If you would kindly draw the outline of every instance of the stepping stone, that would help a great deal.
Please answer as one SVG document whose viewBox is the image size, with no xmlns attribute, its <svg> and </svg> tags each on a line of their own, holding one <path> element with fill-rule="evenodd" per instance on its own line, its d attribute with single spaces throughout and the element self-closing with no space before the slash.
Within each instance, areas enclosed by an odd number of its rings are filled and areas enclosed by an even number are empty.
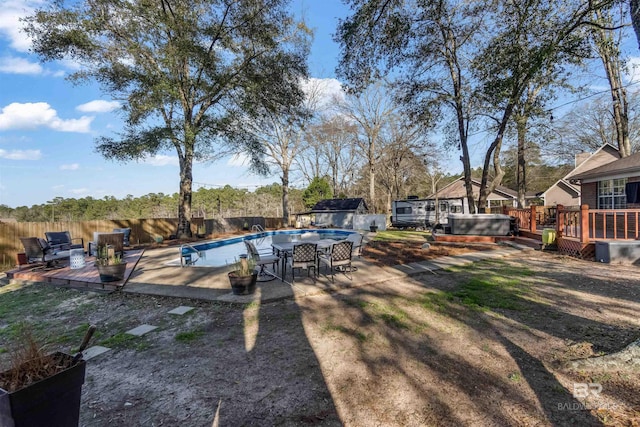
<svg viewBox="0 0 640 427">
<path fill-rule="evenodd" d="M 168 312 L 170 314 L 183 315 L 193 310 L 194 308 L 195 307 L 185 306 L 180 306 Z"/>
<path fill-rule="evenodd" d="M 93 346 L 83 351 L 83 358 L 85 361 L 93 358 L 99 355 L 111 350 L 111 349 L 106 347 L 100 346 Z"/>
<path fill-rule="evenodd" d="M 144 324 L 142 325 L 137 327 L 126 332 L 128 334 L 136 336 L 141 336 L 157 328 L 157 326 L 147 325 L 148 324 Z"/>
</svg>

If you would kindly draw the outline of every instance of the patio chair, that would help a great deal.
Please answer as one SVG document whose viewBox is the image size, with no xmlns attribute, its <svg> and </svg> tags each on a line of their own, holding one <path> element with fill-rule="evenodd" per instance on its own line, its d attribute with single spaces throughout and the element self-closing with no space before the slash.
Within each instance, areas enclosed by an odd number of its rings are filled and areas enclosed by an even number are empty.
<svg viewBox="0 0 640 427">
<path fill-rule="evenodd" d="M 81 248 L 84 249 L 84 242 L 83 238 L 71 238 L 70 231 L 62 231 L 60 232 L 45 232 L 46 241 L 51 248 L 56 252 L 63 250 L 77 249 Z M 75 241 L 79 241 L 79 243 L 72 243 Z"/>
<path fill-rule="evenodd" d="M 300 243 L 294 245 L 291 257 L 287 258 L 287 264 L 291 267 L 292 273 L 292 282 L 295 282 L 295 268 L 303 268 L 307 270 L 307 275 L 309 275 L 309 269 L 314 268 L 314 273 L 317 277 L 317 243 Z"/>
<path fill-rule="evenodd" d="M 352 255 L 358 257 L 359 259 L 362 253 L 362 247 L 363 235 L 359 233 L 352 233 L 347 236 L 346 241 L 350 241 L 353 243 L 352 248 Z"/>
<path fill-rule="evenodd" d="M 21 237 L 20 239 L 24 247 L 26 259 L 28 263 L 44 263 L 46 268 L 55 268 L 55 264 L 57 264 L 59 260 L 69 258 L 70 254 L 70 250 L 64 250 L 56 251 L 48 245 L 45 239 L 34 237 Z"/>
<path fill-rule="evenodd" d="M 93 235 L 93 241 L 88 243 L 88 254 L 91 256 L 97 256 L 97 248 L 108 245 L 112 246 L 114 250 L 114 254 L 124 256 L 124 233 L 94 232 Z"/>
<path fill-rule="evenodd" d="M 289 234 L 275 234 L 271 236 L 272 242 L 277 244 L 280 243 L 287 243 L 292 241 L 292 236 Z M 272 253 L 276 255 L 279 255 L 278 251 L 274 248 L 272 248 Z"/>
<path fill-rule="evenodd" d="M 275 272 L 277 264 L 279 263 L 281 259 L 279 256 L 267 253 L 260 254 L 260 253 L 254 244 L 248 240 L 244 241 L 249 256 L 255 261 L 256 265 L 261 267 L 258 274 L 258 281 L 264 281 L 271 280 L 275 278 Z M 265 268 L 266 266 L 271 264 L 274 274 L 269 273 Z M 266 280 L 263 278 L 266 276 L 270 276 L 270 278 Z"/>
<path fill-rule="evenodd" d="M 122 233 L 124 234 L 123 241 L 124 246 L 129 247 L 130 245 L 130 240 L 131 228 L 114 228 L 112 231 L 115 233 Z"/>
<path fill-rule="evenodd" d="M 352 275 L 347 275 L 347 273 L 352 273 L 352 252 L 353 242 L 345 240 L 333 245 L 330 252 L 327 254 L 319 254 L 319 262 L 323 264 L 328 268 L 330 268 L 332 276 L 332 283 L 334 280 L 334 270 L 340 267 L 340 271 L 345 273 L 349 279 L 352 280 Z"/>
</svg>

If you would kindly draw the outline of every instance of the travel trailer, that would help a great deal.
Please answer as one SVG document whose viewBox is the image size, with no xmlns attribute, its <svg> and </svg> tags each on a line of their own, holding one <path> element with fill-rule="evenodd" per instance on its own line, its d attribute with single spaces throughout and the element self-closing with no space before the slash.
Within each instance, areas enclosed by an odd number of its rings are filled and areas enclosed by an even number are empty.
<svg viewBox="0 0 640 427">
<path fill-rule="evenodd" d="M 448 223 L 448 214 L 459 213 L 469 214 L 468 202 L 466 198 L 440 199 L 438 201 L 439 208 L 436 210 L 435 203 L 436 199 L 420 199 L 416 197 L 409 196 L 406 200 L 396 200 L 392 202 L 392 212 L 391 223 L 393 227 L 400 228 L 444 228 Z"/>
</svg>

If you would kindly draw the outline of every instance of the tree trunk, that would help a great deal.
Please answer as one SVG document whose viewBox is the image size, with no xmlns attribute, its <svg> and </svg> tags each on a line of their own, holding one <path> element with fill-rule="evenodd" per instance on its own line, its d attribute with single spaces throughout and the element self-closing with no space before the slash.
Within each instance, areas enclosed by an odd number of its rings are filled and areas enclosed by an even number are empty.
<svg viewBox="0 0 640 427">
<path fill-rule="evenodd" d="M 375 192 L 375 170 L 374 145 L 375 143 L 372 137 L 369 146 L 369 187 L 369 195 L 371 202 L 370 210 L 372 208 L 374 213 L 378 212 L 376 209 Z"/>
<path fill-rule="evenodd" d="M 518 208 L 524 208 L 525 204 L 526 188 L 526 158 L 525 153 L 526 145 L 525 141 L 526 137 L 527 117 L 520 115 L 516 117 L 517 137 L 517 164 L 516 177 L 518 198 L 517 202 L 518 204 Z"/>
<path fill-rule="evenodd" d="M 631 153 L 631 145 L 629 135 L 628 101 L 626 95 L 626 90 L 622 81 L 621 74 L 622 65 L 620 60 L 619 43 L 615 41 L 611 32 L 604 29 L 599 29 L 597 33 L 596 47 L 604 67 L 610 85 L 610 89 L 613 103 L 613 116 L 616 132 L 616 140 L 620 157 L 628 157 Z M 638 6 L 636 2 L 631 2 L 633 17 L 633 12 L 638 13 Z M 603 16 L 601 12 L 595 12 L 598 20 L 603 21 Z"/>
<path fill-rule="evenodd" d="M 282 183 L 282 203 L 283 215 L 282 217 L 284 226 L 287 227 L 289 226 L 290 215 L 289 208 L 289 172 L 288 168 L 283 168 Z"/>
<path fill-rule="evenodd" d="M 191 225 L 192 187 L 192 161 L 185 159 L 180 162 L 180 186 L 178 212 L 178 228 L 176 233 L 178 238 L 187 237 L 192 237 Z"/>
<path fill-rule="evenodd" d="M 640 0 L 630 0 L 630 12 L 633 26 L 634 30 L 639 47 L 640 45 Z"/>
</svg>

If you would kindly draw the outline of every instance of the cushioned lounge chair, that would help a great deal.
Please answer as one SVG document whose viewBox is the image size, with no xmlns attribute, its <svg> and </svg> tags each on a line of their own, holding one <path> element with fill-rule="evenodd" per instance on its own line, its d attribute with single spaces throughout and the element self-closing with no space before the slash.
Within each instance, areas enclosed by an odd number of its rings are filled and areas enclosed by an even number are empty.
<svg viewBox="0 0 640 427">
<path fill-rule="evenodd" d="M 89 251 L 89 255 L 93 256 L 97 256 L 97 248 L 108 245 L 113 247 L 115 255 L 124 255 L 124 233 L 116 233 L 94 232 L 94 240 L 90 242 L 88 247 Z"/>
<path fill-rule="evenodd" d="M 51 248 L 56 251 L 84 248 L 84 242 L 83 238 L 72 238 L 69 231 L 63 231 L 59 232 L 45 232 L 46 241 Z"/>
<path fill-rule="evenodd" d="M 124 235 L 123 240 L 124 246 L 129 247 L 130 245 L 130 240 L 131 228 L 114 228 L 112 231 L 115 233 L 123 233 Z"/>
<path fill-rule="evenodd" d="M 24 247 L 26 259 L 28 263 L 44 263 L 46 268 L 52 268 L 62 259 L 69 258 L 70 254 L 70 250 L 61 250 L 57 251 L 50 247 L 45 239 L 34 237 L 21 237 L 20 239 Z"/>
</svg>

